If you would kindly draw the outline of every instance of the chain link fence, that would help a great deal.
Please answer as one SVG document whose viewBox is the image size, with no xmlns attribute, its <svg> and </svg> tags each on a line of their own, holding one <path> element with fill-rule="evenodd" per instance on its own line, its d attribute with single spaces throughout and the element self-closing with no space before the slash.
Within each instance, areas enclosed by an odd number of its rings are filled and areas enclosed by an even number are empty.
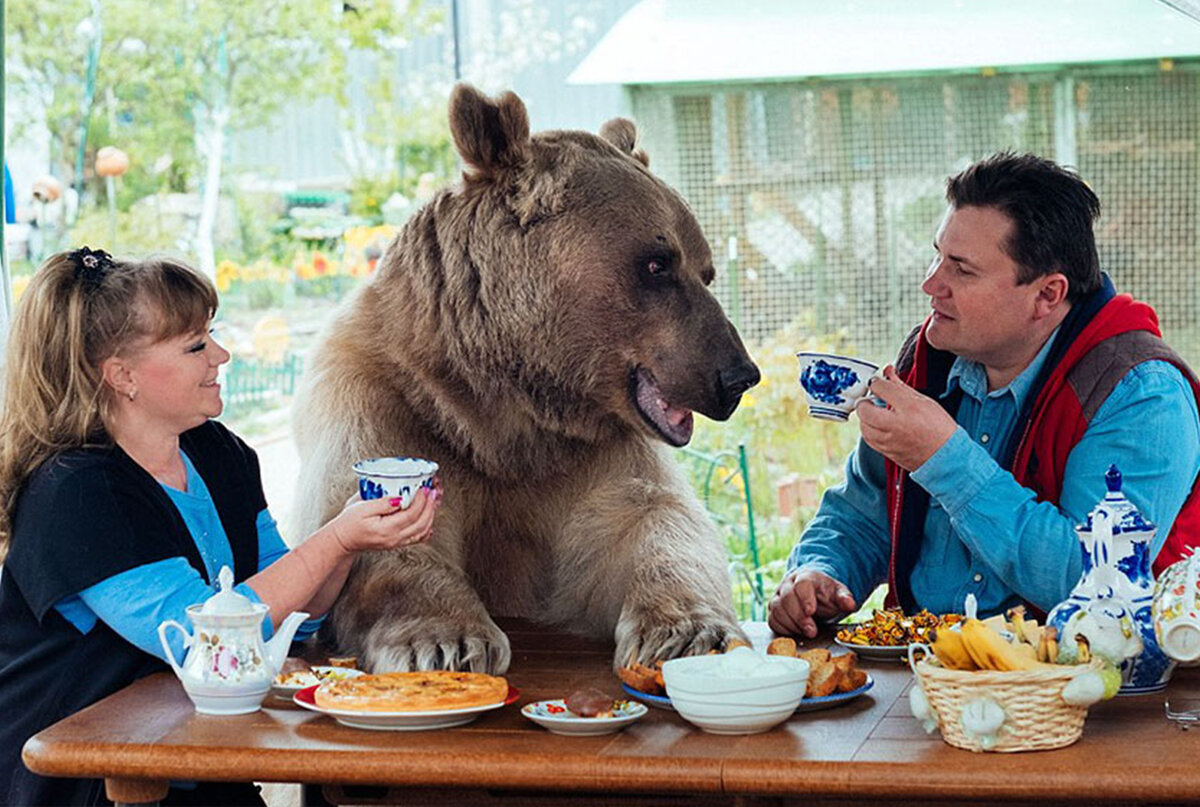
<svg viewBox="0 0 1200 807">
<path fill-rule="evenodd" d="M 1200 227 L 1200 63 L 1163 63 L 1080 67 L 1046 72 L 952 74 L 854 80 L 815 80 L 755 85 L 637 86 L 630 89 L 634 114 L 655 171 L 686 196 L 712 242 L 719 271 L 716 292 L 747 338 L 763 338 L 796 321 L 816 334 L 844 331 L 864 357 L 890 361 L 904 335 L 929 309 L 919 286 L 932 255 L 932 236 L 944 210 L 944 179 L 975 160 L 1003 148 L 1040 154 L 1076 168 L 1100 196 L 1104 209 L 1096 231 L 1101 262 L 1119 288 L 1156 306 L 1167 339 L 1194 365 L 1200 363 L 1200 284 L 1197 279 Z"/>
</svg>

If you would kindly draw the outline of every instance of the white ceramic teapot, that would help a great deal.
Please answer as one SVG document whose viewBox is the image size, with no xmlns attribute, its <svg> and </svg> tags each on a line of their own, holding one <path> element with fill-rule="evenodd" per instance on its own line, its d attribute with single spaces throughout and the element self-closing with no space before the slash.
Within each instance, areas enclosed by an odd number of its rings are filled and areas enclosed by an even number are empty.
<svg viewBox="0 0 1200 807">
<path fill-rule="evenodd" d="M 1076 636 L 1083 635 L 1088 639 L 1092 653 L 1106 658 L 1121 669 L 1123 682 L 1119 694 L 1139 694 L 1161 690 L 1165 687 L 1175 665 L 1158 646 L 1151 614 L 1154 584 L 1149 551 L 1156 533 L 1156 526 L 1144 517 L 1122 491 L 1122 474 L 1113 464 L 1105 475 L 1107 493 L 1075 530 L 1082 546 L 1083 574 L 1067 600 L 1055 607 L 1047 617 L 1046 624 L 1059 630 L 1060 663 L 1064 653 L 1072 655 L 1077 652 Z"/>
<path fill-rule="evenodd" d="M 225 565 L 218 575 L 219 591 L 204 603 L 187 607 L 187 614 L 194 627 L 194 635 L 174 620 L 167 620 L 158 626 L 158 634 L 168 660 L 199 713 L 229 715 L 249 713 L 258 710 L 286 657 L 289 646 L 298 627 L 310 615 L 305 612 L 292 612 L 280 625 L 270 641 L 263 642 L 262 623 L 270 606 L 253 602 L 233 589 L 233 572 Z M 182 665 L 177 662 L 166 637 L 167 630 L 172 627 L 184 634 L 184 648 L 189 648 Z"/>
</svg>

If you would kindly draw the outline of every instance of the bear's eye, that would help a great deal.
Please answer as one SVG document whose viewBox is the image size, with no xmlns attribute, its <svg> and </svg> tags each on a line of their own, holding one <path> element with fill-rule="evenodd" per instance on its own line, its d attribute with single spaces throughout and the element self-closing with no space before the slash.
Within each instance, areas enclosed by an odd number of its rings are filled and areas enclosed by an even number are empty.
<svg viewBox="0 0 1200 807">
<path fill-rule="evenodd" d="M 674 262 L 671 257 L 660 253 L 645 256 L 641 261 L 641 269 L 646 280 L 658 282 L 665 281 L 671 279 Z"/>
</svg>

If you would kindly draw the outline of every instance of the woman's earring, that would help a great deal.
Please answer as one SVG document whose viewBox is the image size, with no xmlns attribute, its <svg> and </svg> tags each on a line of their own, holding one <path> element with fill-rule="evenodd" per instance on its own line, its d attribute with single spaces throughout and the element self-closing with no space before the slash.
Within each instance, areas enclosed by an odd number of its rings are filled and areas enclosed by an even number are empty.
<svg viewBox="0 0 1200 807">
<path fill-rule="evenodd" d="M 136 389 L 134 388 L 129 390 L 127 394 L 128 398 L 131 402 L 135 400 L 136 394 Z"/>
</svg>

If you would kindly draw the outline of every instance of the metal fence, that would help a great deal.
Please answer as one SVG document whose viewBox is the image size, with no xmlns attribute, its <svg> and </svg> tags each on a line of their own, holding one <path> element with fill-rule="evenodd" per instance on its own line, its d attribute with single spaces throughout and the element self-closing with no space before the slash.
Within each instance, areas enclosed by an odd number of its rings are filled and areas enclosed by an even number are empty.
<svg viewBox="0 0 1200 807">
<path fill-rule="evenodd" d="M 717 294 L 747 336 L 764 337 L 794 321 L 819 334 L 843 330 L 866 357 L 890 360 L 904 335 L 929 309 L 919 285 L 932 255 L 931 239 L 944 208 L 944 179 L 976 159 L 1003 148 L 1035 152 L 1076 168 L 1100 196 L 1104 209 L 1096 234 L 1102 264 L 1119 287 L 1156 306 L 1168 340 L 1195 365 L 1200 362 L 1200 283 L 1196 281 L 1200 236 L 1200 63 L 1162 62 L 1133 65 L 1080 67 L 1044 72 L 801 81 L 755 85 L 643 86 L 630 88 L 633 110 L 654 169 L 688 198 L 719 255 Z"/>
<path fill-rule="evenodd" d="M 760 558 L 756 525 L 751 495 L 749 465 L 746 446 L 742 444 L 735 450 L 702 451 L 690 448 L 680 449 L 679 457 L 703 503 L 726 543 L 734 604 L 739 619 L 766 620 L 766 584 L 763 565 Z"/>
<path fill-rule="evenodd" d="M 255 359 L 232 358 L 225 370 L 222 380 L 225 417 L 235 417 L 256 409 L 264 409 L 280 405 L 294 394 L 297 382 L 303 371 L 303 361 L 300 355 L 289 352 L 281 361 L 271 362 Z"/>
</svg>

